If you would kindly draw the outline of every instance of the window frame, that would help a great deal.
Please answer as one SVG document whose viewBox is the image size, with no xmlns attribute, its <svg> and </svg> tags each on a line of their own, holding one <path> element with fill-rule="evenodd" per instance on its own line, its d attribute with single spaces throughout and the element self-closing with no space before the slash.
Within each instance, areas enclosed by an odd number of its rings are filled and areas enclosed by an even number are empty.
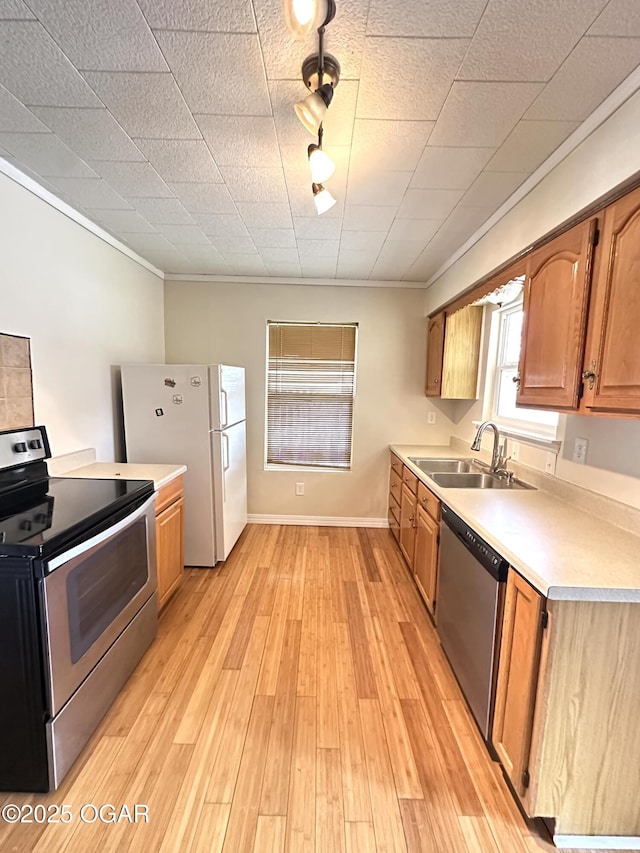
<svg viewBox="0 0 640 853">
<path fill-rule="evenodd" d="M 263 469 L 266 471 L 318 473 L 325 474 L 347 474 L 352 472 L 354 464 L 354 442 L 357 388 L 359 328 L 359 322 L 282 321 L 266 320 L 265 394 L 264 435 L 263 458 Z M 354 329 L 353 389 L 352 396 L 351 421 L 351 432 L 349 448 L 349 465 L 345 467 L 340 467 L 305 464 L 289 464 L 268 462 L 269 430 L 269 372 L 270 346 L 269 331 L 271 325 L 284 325 L 316 327 L 320 326 L 339 327 L 350 327 Z"/>
</svg>

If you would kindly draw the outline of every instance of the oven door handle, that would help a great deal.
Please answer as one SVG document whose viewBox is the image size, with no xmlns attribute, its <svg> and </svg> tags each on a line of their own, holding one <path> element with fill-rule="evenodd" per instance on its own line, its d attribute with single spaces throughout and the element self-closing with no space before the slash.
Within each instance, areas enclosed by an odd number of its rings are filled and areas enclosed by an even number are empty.
<svg viewBox="0 0 640 853">
<path fill-rule="evenodd" d="M 154 504 L 156 496 L 155 493 L 149 499 L 132 513 L 114 525 L 108 528 L 90 539 L 85 541 L 51 560 L 46 563 L 47 573 L 51 572 L 63 564 L 90 550 L 96 546 L 112 538 L 146 514 L 149 508 Z"/>
</svg>

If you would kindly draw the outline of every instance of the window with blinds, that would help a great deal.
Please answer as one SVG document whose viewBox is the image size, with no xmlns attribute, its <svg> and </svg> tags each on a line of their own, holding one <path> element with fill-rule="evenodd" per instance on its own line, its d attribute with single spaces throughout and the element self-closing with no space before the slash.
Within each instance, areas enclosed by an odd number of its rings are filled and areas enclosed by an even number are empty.
<svg viewBox="0 0 640 853">
<path fill-rule="evenodd" d="M 326 468 L 343 470 L 351 467 L 351 457 L 355 385 L 357 324 L 303 324 L 268 322 L 267 428 L 266 457 L 267 464 Z"/>
</svg>

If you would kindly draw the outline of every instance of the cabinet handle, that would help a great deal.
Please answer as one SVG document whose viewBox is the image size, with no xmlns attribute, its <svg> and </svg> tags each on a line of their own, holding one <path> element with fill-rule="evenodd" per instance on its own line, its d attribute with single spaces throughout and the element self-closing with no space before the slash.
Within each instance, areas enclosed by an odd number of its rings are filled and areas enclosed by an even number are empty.
<svg viewBox="0 0 640 853">
<path fill-rule="evenodd" d="M 518 388 L 520 385 L 520 376 L 518 373 L 516 376 L 512 377 L 512 381 L 517 385 Z"/>
<path fill-rule="evenodd" d="M 439 380 L 438 378 L 434 378 L 434 384 L 439 384 Z"/>
<path fill-rule="evenodd" d="M 590 370 L 585 370 L 582 374 L 582 380 L 588 380 L 589 384 L 589 390 L 593 389 L 596 377 L 596 364 L 595 360 L 591 362 Z"/>
</svg>

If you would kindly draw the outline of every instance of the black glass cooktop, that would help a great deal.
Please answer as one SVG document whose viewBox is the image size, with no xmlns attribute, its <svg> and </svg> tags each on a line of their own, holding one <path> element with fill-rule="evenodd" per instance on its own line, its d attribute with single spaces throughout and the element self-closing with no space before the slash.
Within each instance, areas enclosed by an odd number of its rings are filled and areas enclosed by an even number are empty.
<svg viewBox="0 0 640 853">
<path fill-rule="evenodd" d="M 21 485 L 17 477 L 10 490 L 0 491 L 0 556 L 49 556 L 73 545 L 75 541 L 93 535 L 126 515 L 152 495 L 154 488 L 152 481 L 119 479 L 105 480 L 98 479 L 46 478 Z"/>
</svg>

